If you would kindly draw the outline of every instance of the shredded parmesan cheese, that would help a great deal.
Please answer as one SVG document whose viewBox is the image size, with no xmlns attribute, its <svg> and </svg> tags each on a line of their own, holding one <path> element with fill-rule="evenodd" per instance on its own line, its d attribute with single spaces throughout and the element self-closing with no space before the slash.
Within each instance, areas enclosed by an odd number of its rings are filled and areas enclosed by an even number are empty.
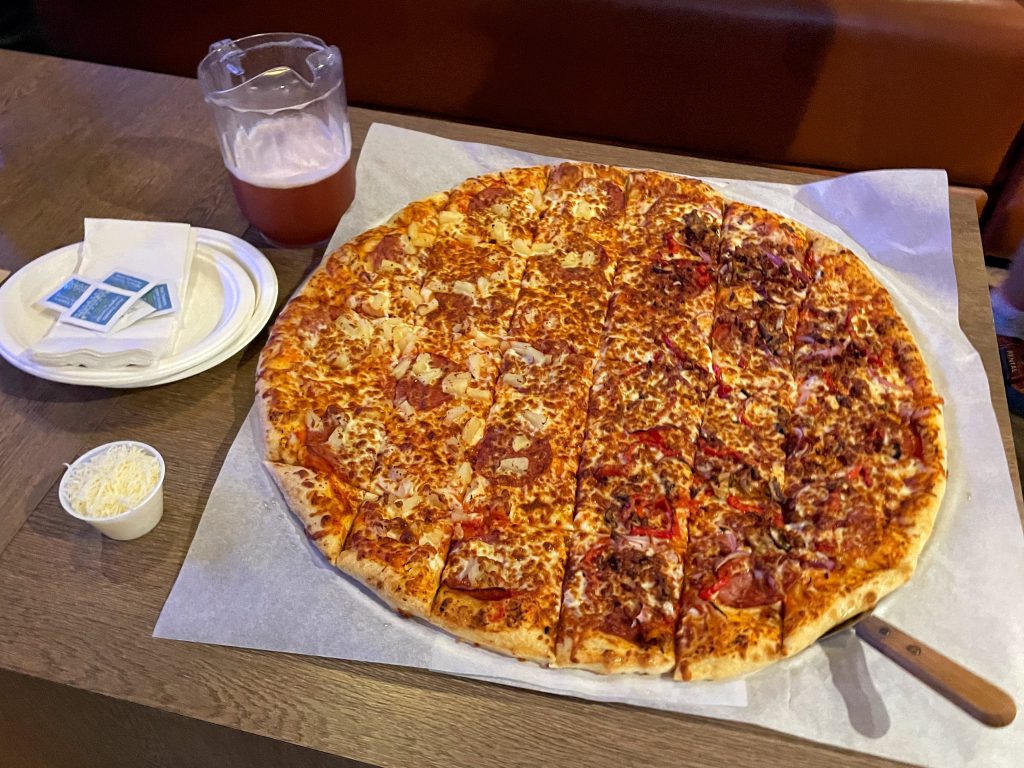
<svg viewBox="0 0 1024 768">
<path fill-rule="evenodd" d="M 153 490 L 159 482 L 160 468 L 156 457 L 134 445 L 120 444 L 110 448 L 71 469 L 65 485 L 65 492 L 74 511 L 83 517 L 106 518 L 121 514 L 139 505 Z"/>
</svg>

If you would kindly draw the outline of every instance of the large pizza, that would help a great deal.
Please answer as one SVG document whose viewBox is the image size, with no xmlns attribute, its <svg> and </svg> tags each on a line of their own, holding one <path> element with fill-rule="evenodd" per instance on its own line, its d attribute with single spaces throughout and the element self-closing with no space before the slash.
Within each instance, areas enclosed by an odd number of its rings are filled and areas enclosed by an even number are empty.
<svg viewBox="0 0 1024 768">
<path fill-rule="evenodd" d="M 767 210 L 728 200 L 704 182 L 661 172 L 569 163 L 496 172 L 411 204 L 330 254 L 281 313 L 260 359 L 257 392 L 269 469 L 308 535 L 331 564 L 366 585 L 401 614 L 422 618 L 465 640 L 521 659 L 606 673 L 670 673 L 683 680 L 731 677 L 796 653 L 843 619 L 869 607 L 910 577 L 939 507 L 946 477 L 942 405 L 913 338 L 884 290 L 856 255 L 804 226 Z"/>
</svg>

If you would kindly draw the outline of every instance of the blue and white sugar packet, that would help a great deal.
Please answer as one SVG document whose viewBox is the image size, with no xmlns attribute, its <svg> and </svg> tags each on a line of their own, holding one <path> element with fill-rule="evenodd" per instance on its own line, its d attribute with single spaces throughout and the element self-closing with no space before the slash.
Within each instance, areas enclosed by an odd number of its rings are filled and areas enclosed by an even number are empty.
<svg viewBox="0 0 1024 768">
<path fill-rule="evenodd" d="M 74 273 L 58 288 L 36 302 L 38 306 L 62 313 L 69 308 L 93 285 L 93 281 Z"/>
<path fill-rule="evenodd" d="M 157 317 L 178 311 L 179 305 L 175 287 L 165 282 L 161 282 L 154 285 L 140 297 L 141 301 L 151 306 L 154 311 L 148 316 Z"/>
<path fill-rule="evenodd" d="M 101 283 L 97 283 L 90 286 L 72 305 L 61 314 L 59 322 L 105 333 L 112 329 L 138 299 L 137 293 L 130 292 Z"/>
<path fill-rule="evenodd" d="M 145 318 L 154 318 L 173 313 L 179 308 L 172 288 L 166 283 L 157 283 L 145 291 L 129 308 L 114 328 L 114 332 L 118 332 Z"/>
<path fill-rule="evenodd" d="M 139 275 L 131 274 L 123 271 L 115 270 L 102 280 L 103 283 L 133 293 L 141 293 L 147 290 L 155 281 L 149 278 Z"/>
</svg>

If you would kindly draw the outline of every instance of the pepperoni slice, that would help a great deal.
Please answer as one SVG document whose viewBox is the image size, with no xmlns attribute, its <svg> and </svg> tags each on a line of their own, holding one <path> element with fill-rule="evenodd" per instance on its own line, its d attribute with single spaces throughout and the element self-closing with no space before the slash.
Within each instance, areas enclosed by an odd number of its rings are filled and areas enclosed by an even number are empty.
<svg viewBox="0 0 1024 768">
<path fill-rule="evenodd" d="M 498 203 L 512 198 L 512 192 L 507 187 L 497 186 L 490 186 L 475 194 L 468 206 L 467 213 L 473 213 L 479 211 L 486 210 Z"/>
<path fill-rule="evenodd" d="M 372 251 L 370 255 L 372 265 L 375 272 L 379 272 L 382 266 L 383 261 L 387 260 L 397 263 L 402 263 L 406 255 L 399 236 L 394 234 L 390 234 L 382 238 Z"/>
<path fill-rule="evenodd" d="M 553 185 L 564 185 L 569 186 L 578 183 L 583 177 L 582 170 L 578 165 L 567 163 L 563 163 L 555 168 L 551 173 L 550 182 Z"/>
<path fill-rule="evenodd" d="M 465 320 L 473 309 L 474 302 L 470 296 L 460 293 L 437 292 L 433 294 L 433 298 L 437 303 L 437 308 L 427 316 L 426 321 L 430 327 L 452 328 Z"/>
<path fill-rule="evenodd" d="M 455 364 L 448 358 L 440 355 L 430 354 L 430 367 L 441 370 L 443 374 L 430 384 L 426 383 L 410 370 L 409 372 L 395 383 L 395 391 L 394 402 L 397 407 L 403 400 L 418 411 L 428 411 L 438 407 L 450 401 L 454 398 L 442 389 L 443 377 L 456 368 Z"/>
<path fill-rule="evenodd" d="M 512 486 L 523 486 L 531 483 L 547 470 L 551 463 L 552 453 L 550 443 L 545 437 L 532 438 L 530 443 L 519 450 L 513 449 L 514 432 L 500 426 L 491 426 L 486 429 L 483 437 L 472 452 L 471 461 L 474 468 L 492 479 L 497 485 Z M 522 471 L 514 470 L 508 465 L 502 465 L 507 459 L 526 458 L 528 462 Z"/>
<path fill-rule="evenodd" d="M 754 570 L 743 571 L 730 575 L 715 596 L 716 601 L 725 605 L 736 608 L 749 608 L 766 605 L 778 602 L 782 599 L 782 594 L 774 580 L 769 579 L 768 575 L 765 571 L 755 568 Z"/>
<path fill-rule="evenodd" d="M 621 187 L 611 181 L 599 179 L 583 178 L 577 184 L 577 189 L 584 193 L 597 194 L 602 200 L 603 211 L 601 218 L 608 220 L 616 217 L 624 211 L 626 200 L 625 194 Z"/>
</svg>

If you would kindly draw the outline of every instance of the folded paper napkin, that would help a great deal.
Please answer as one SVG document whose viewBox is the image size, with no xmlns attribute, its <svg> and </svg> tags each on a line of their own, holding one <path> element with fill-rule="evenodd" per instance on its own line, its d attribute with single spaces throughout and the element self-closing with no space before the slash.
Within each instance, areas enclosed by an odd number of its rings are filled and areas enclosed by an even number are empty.
<svg viewBox="0 0 1024 768">
<path fill-rule="evenodd" d="M 174 289 L 183 309 L 186 303 L 188 282 L 196 245 L 195 234 L 189 224 L 102 219 L 86 219 L 84 225 L 85 235 L 75 273 L 99 281 L 117 269 L 140 273 L 166 283 Z M 48 333 L 26 352 L 35 363 L 55 366 L 80 366 L 103 369 L 151 365 L 173 350 L 179 326 L 180 312 L 142 320 L 123 329 L 104 334 L 56 321 Z"/>
</svg>

